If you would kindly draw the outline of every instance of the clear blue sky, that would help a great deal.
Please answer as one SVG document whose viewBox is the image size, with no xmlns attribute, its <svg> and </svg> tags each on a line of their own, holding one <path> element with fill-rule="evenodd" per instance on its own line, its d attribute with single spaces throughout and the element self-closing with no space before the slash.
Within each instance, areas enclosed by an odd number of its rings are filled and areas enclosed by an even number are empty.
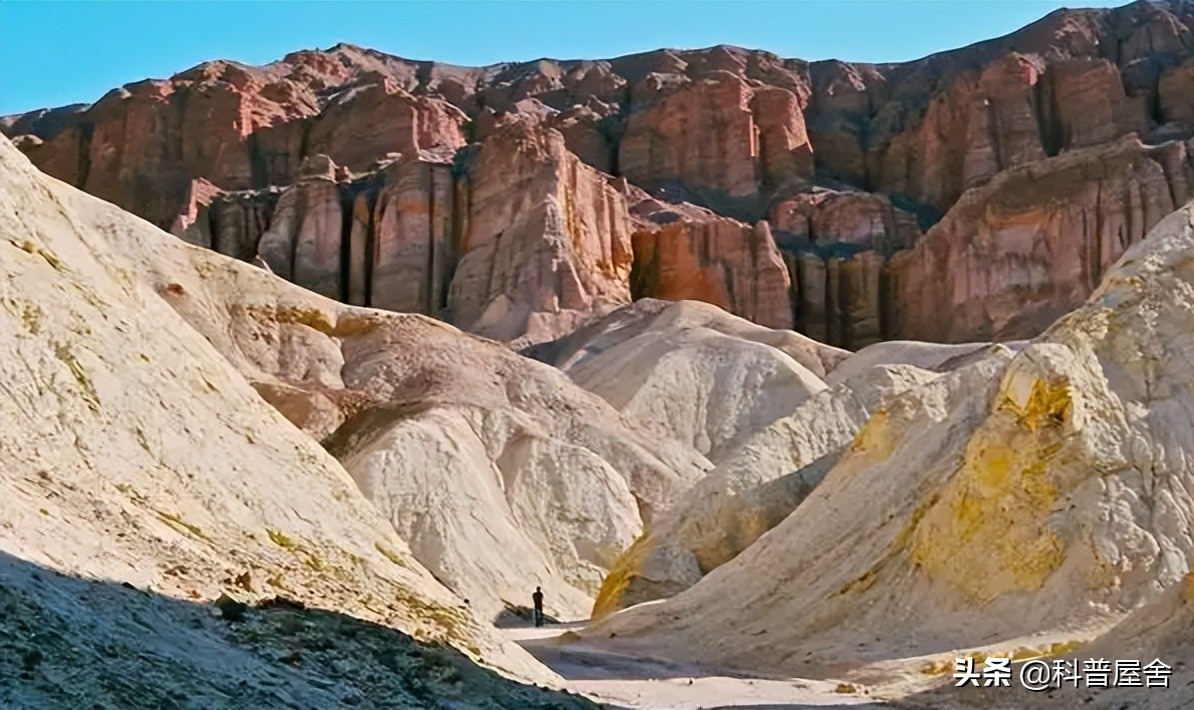
<svg viewBox="0 0 1194 710">
<path fill-rule="evenodd" d="M 299 48 L 326 48 L 342 40 L 407 57 L 470 65 L 541 58 L 599 58 L 665 47 L 695 48 L 724 43 L 769 50 L 785 57 L 880 62 L 906 60 L 1005 34 L 1066 4 L 1049 0 L 766 2 L 415 2 L 40 2 L 29 0 L 0 0 L 0 114 L 95 100 L 111 88 L 148 77 L 164 77 L 209 59 L 226 58 L 253 64 L 267 63 Z M 1077 0 L 1071 6 L 1114 6 L 1123 2 Z"/>
</svg>

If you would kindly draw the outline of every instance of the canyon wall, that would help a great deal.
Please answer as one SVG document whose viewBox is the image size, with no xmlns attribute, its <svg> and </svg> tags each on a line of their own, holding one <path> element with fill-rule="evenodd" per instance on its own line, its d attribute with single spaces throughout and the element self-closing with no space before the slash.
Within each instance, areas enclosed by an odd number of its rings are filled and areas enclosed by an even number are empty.
<svg viewBox="0 0 1194 710">
<path fill-rule="evenodd" d="M 770 326 L 789 327 L 849 348 L 892 337 L 961 340 L 1026 336 L 1083 300 L 1108 262 L 1190 194 L 1194 93 L 1194 9 L 1187 3 L 1161 1 L 1107 10 L 1061 10 L 1007 36 L 900 64 L 812 63 L 734 47 L 654 51 L 607 60 L 539 61 L 473 68 L 414 61 L 349 45 L 296 52 L 263 67 L 211 61 L 164 80 L 145 80 L 114 90 L 91 106 L 70 106 L 0 119 L 0 127 L 41 169 L 196 243 L 267 266 L 303 285 L 352 303 L 430 314 L 507 341 L 549 338 L 634 297 L 695 298 Z"/>
</svg>

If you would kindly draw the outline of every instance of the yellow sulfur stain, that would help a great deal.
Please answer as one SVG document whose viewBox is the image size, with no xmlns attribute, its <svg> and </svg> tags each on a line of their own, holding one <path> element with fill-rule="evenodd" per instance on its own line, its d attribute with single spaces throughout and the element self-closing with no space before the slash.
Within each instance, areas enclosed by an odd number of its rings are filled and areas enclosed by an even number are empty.
<svg viewBox="0 0 1194 710">
<path fill-rule="evenodd" d="M 895 538 L 892 547 L 893 552 L 903 549 L 908 545 L 920 523 L 929 510 L 937 503 L 938 498 L 934 496 L 920 503 L 914 511 L 908 523 Z"/>
<path fill-rule="evenodd" d="M 1072 403 L 1068 381 L 1052 383 L 1037 379 L 1033 384 L 1027 400 L 1021 407 L 1010 394 L 1004 394 L 998 406 L 998 410 L 1014 413 L 1020 425 L 1032 431 L 1036 431 L 1044 427 L 1058 426 L 1064 422 L 1071 409 Z"/>
<path fill-rule="evenodd" d="M 368 334 L 377 328 L 377 321 L 367 317 L 341 317 L 335 323 L 327 312 L 314 307 L 278 306 L 250 308 L 249 312 L 255 319 L 267 321 L 271 320 L 281 324 L 297 324 L 304 325 L 324 334 L 335 337 L 349 337 Z"/>
<path fill-rule="evenodd" d="M 912 533 L 911 558 L 932 576 L 947 581 L 982 603 L 1007 592 L 1037 590 L 1064 559 L 1064 543 L 1049 527 L 1048 516 L 1061 493 L 1049 472 L 1061 449 L 1062 428 L 1071 405 L 1067 383 L 1053 384 L 1036 381 L 1022 407 L 1010 396 L 1002 397 L 994 413 L 968 443 L 961 468 L 945 488 L 938 503 L 932 504 Z"/>
<path fill-rule="evenodd" d="M 1053 657 L 1066 654 L 1080 647 L 1083 642 L 1073 640 L 1062 642 L 1056 642 L 1044 647 L 1020 647 L 1010 652 L 1004 651 L 996 651 L 989 654 L 984 652 L 977 652 L 970 654 L 960 654 L 929 663 L 920 669 L 920 673 L 931 676 L 951 674 L 956 670 L 956 658 L 972 658 L 976 668 L 982 667 L 989 657 L 1010 657 L 1013 662 L 1034 659 Z"/>
<path fill-rule="evenodd" d="M 729 561 L 774 526 L 777 522 L 766 519 L 761 510 L 743 505 L 740 500 L 734 499 L 718 517 L 718 534 L 711 535 L 701 532 L 699 523 L 695 525 L 685 524 L 681 534 L 688 541 L 702 573 L 706 574 Z"/>
<path fill-rule="evenodd" d="M 651 547 L 648 536 L 644 535 L 639 538 L 615 560 L 604 580 L 596 598 L 591 616 L 595 620 L 616 611 L 619 602 L 632 580 L 640 573 L 642 565 Z"/>
<path fill-rule="evenodd" d="M 871 415 L 855 436 L 850 447 L 850 452 L 855 456 L 864 456 L 866 461 L 873 461 L 885 458 L 891 454 L 894 444 L 888 412 L 882 409 Z"/>
</svg>

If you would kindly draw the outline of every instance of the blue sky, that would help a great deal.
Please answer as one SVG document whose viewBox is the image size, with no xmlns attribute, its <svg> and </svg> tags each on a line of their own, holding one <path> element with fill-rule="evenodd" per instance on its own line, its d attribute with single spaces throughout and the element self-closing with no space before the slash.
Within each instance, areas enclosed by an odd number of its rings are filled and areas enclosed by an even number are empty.
<svg viewBox="0 0 1194 710">
<path fill-rule="evenodd" d="M 473 65 L 540 58 L 596 58 L 666 47 L 696 48 L 724 43 L 769 50 L 786 57 L 864 61 L 899 61 L 1005 34 L 1066 4 L 1047 0 L 767 2 L 452 2 L 448 3 L 322 2 L 44 2 L 29 0 L 0 1 L 0 114 L 98 99 L 107 89 L 148 77 L 165 77 L 208 59 L 225 58 L 255 64 L 269 62 L 299 48 L 326 48 L 342 40 L 407 57 Z M 1080 0 L 1071 6 L 1111 6 L 1123 3 Z"/>
</svg>

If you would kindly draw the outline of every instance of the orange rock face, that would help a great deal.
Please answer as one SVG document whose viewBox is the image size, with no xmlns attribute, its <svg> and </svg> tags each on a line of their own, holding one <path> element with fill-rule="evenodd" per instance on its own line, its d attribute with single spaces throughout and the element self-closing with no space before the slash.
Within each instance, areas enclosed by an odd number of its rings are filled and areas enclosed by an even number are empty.
<svg viewBox="0 0 1194 710">
<path fill-rule="evenodd" d="M 466 144 L 461 127 L 469 120 L 462 111 L 442 99 L 410 95 L 390 79 L 383 79 L 378 83 L 351 89 L 338 96 L 320 115 L 310 133 L 308 143 L 310 152 L 326 154 L 338 163 L 358 172 L 367 170 L 380 157 L 393 152 L 414 158 L 419 157 L 421 151 L 446 151 L 448 155 Z"/>
<path fill-rule="evenodd" d="M 769 215 L 771 226 L 780 242 L 796 240 L 815 245 L 844 244 L 889 254 L 912 246 L 921 236 L 915 215 L 894 206 L 889 198 L 877 193 L 816 189 L 777 202 L 772 206 Z"/>
<path fill-rule="evenodd" d="M 1061 10 L 1004 37 L 901 64 L 809 63 L 736 47 L 653 51 L 606 60 L 544 60 L 470 68 L 409 60 L 349 45 L 296 53 L 259 68 L 215 60 L 161 81 L 142 81 L 114 90 L 96 102 L 0 118 L 0 127 L 43 170 L 206 247 L 268 265 L 290 279 L 353 303 L 432 314 L 491 336 L 522 342 L 550 336 L 634 295 L 702 299 L 770 326 L 789 325 L 850 348 L 887 337 L 956 340 L 1026 335 L 1090 290 L 1090 277 L 1189 190 L 1189 142 L 1194 131 L 1194 8 L 1188 2 L 1149 2 L 1106 10 Z M 328 174 L 313 175 L 311 160 L 323 154 L 337 166 Z"/>
<path fill-rule="evenodd" d="M 320 294 L 333 298 L 343 298 L 343 284 L 341 276 L 341 231 L 343 215 L 339 188 L 331 171 L 320 171 L 316 169 L 303 176 L 300 181 L 283 191 L 277 203 L 268 228 L 258 240 L 257 255 L 272 272 Z M 330 168 L 330 162 L 324 157 L 323 163 Z"/>
<path fill-rule="evenodd" d="M 368 206 L 369 196 L 358 196 L 350 232 L 350 298 L 364 304 L 389 310 L 439 315 L 446 306 L 449 282 L 458 257 L 453 227 L 454 191 L 450 166 L 426 162 L 412 162 L 389 166 L 382 171 L 382 183 L 376 194 L 371 212 Z"/>
<path fill-rule="evenodd" d="M 914 249 L 896 255 L 891 262 L 892 286 L 883 297 L 897 308 L 887 328 L 905 338 L 944 341 L 968 339 L 1015 339 L 1033 335 L 1086 298 L 1100 280 L 1106 268 L 1162 218 L 1194 196 L 1194 142 L 1172 142 L 1156 147 L 1146 147 L 1128 136 L 1112 146 L 1082 149 L 1004 174 L 980 190 L 970 191 Z"/>
<path fill-rule="evenodd" d="M 789 299 L 790 277 L 766 221 L 751 226 L 690 205 L 669 205 L 647 198 L 640 201 L 633 210 L 641 225 L 634 233 L 634 272 L 631 286 L 635 298 L 647 297 L 671 300 L 696 300 L 714 304 L 730 312 L 769 327 L 792 328 L 793 318 Z"/>
<path fill-rule="evenodd" d="M 634 87 L 632 104 L 647 104 L 631 113 L 619 146 L 619 170 L 629 180 L 650 189 L 676 184 L 740 200 L 754 200 L 766 186 L 778 185 L 790 179 L 812 176 L 812 153 L 798 100 L 789 90 L 773 87 L 754 89 L 738 75 L 720 69 L 698 80 L 675 87 L 669 85 L 669 81 L 653 74 Z"/>
<path fill-rule="evenodd" d="M 628 281 L 631 263 L 631 224 L 624 197 L 610 185 L 606 176 L 586 165 L 566 149 L 563 136 L 555 130 L 517 122 L 503 128 L 483 144 L 458 187 L 462 213 L 467 215 L 460 227 L 460 258 L 451 286 L 449 304 L 453 321 L 472 331 L 499 339 L 532 342 L 559 337 L 587 320 L 629 301 Z"/>
</svg>

